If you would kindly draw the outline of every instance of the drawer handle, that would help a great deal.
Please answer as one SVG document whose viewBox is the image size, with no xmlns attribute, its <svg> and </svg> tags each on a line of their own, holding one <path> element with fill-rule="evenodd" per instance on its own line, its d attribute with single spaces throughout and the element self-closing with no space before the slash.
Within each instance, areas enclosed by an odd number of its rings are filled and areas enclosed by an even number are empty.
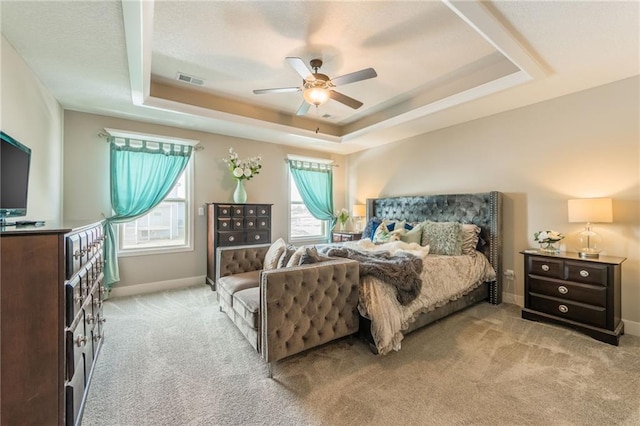
<svg viewBox="0 0 640 426">
<path fill-rule="evenodd" d="M 563 294 L 567 294 L 569 291 L 567 287 L 561 285 L 561 286 L 558 287 L 558 289 L 559 293 Z"/>
<path fill-rule="evenodd" d="M 225 228 L 229 225 L 225 222 L 225 223 L 222 224 L 222 227 Z"/>
<path fill-rule="evenodd" d="M 236 222 L 235 226 L 236 225 L 238 227 L 242 226 L 242 223 L 240 222 Z"/>
<path fill-rule="evenodd" d="M 87 314 L 86 320 L 85 320 L 87 324 L 92 324 L 95 320 L 94 316 L 90 314 L 88 316 Z"/>
<path fill-rule="evenodd" d="M 249 223 L 248 221 L 248 226 L 253 226 L 254 224 L 254 223 L 250 221 Z"/>
<path fill-rule="evenodd" d="M 85 345 L 87 341 L 87 337 L 83 335 L 77 337 L 75 342 L 78 347 L 81 347 Z"/>
<path fill-rule="evenodd" d="M 229 236 L 228 241 L 233 242 L 235 239 L 233 236 Z"/>
<path fill-rule="evenodd" d="M 559 311 L 562 313 L 566 313 L 570 310 L 569 309 L 566 305 L 562 304 L 558 306 Z"/>
<path fill-rule="evenodd" d="M 253 214 L 254 212 L 251 208 L 249 211 L 249 214 Z"/>
<path fill-rule="evenodd" d="M 581 270 L 579 273 L 581 277 L 585 277 L 585 278 L 589 276 L 589 272 L 585 270 Z"/>
<path fill-rule="evenodd" d="M 260 238 L 260 235 L 255 235 L 255 240 L 260 240 L 261 236 Z"/>
<path fill-rule="evenodd" d="M 223 214 L 226 214 L 227 212 L 226 208 L 225 210 L 224 208 L 222 211 Z"/>
<path fill-rule="evenodd" d="M 236 209 L 236 214 L 241 214 L 242 212 L 239 208 L 237 211 Z"/>
<path fill-rule="evenodd" d="M 266 224 L 266 222 L 262 222 L 261 221 L 260 226 L 265 226 Z"/>
<path fill-rule="evenodd" d="M 74 259 L 77 259 L 81 257 L 82 255 L 82 254 L 80 250 L 76 250 L 73 255 Z"/>
<path fill-rule="evenodd" d="M 77 294 L 74 298 L 74 302 L 76 303 L 80 303 L 84 300 L 84 296 L 81 294 Z"/>
<path fill-rule="evenodd" d="M 541 267 L 542 270 L 546 272 L 550 270 L 550 267 L 548 265 L 544 264 Z"/>
</svg>

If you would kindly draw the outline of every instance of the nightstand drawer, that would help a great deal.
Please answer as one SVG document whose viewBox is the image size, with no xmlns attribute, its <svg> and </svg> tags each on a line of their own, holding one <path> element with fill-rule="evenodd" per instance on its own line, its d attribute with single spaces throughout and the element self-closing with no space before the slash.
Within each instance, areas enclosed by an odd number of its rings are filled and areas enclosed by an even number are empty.
<svg viewBox="0 0 640 426">
<path fill-rule="evenodd" d="M 563 318 L 598 327 L 606 328 L 606 309 L 603 307 L 599 307 L 567 301 L 535 294 L 531 294 L 530 299 L 531 309 L 558 317 Z"/>
<path fill-rule="evenodd" d="M 605 308 L 606 306 L 606 287 L 590 285 L 575 284 L 563 281 L 548 280 L 530 277 L 529 284 L 529 292 L 541 294 L 564 300 L 573 301 Z"/>
<path fill-rule="evenodd" d="M 530 264 L 529 267 L 529 273 L 532 274 L 554 278 L 562 279 L 564 271 L 563 269 L 564 263 L 562 260 L 553 259 L 541 257 L 530 256 L 529 259 Z"/>
<path fill-rule="evenodd" d="M 596 284 L 606 286 L 607 282 L 607 265 L 587 264 L 583 262 L 576 262 L 566 261 L 565 265 L 567 273 L 567 279 L 571 281 L 590 284 Z"/>
</svg>

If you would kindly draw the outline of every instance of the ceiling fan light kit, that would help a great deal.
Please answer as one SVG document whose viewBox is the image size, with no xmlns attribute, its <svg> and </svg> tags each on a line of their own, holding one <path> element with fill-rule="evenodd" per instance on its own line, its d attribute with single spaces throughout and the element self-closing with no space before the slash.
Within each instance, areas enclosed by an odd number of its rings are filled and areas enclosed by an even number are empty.
<svg viewBox="0 0 640 426">
<path fill-rule="evenodd" d="M 324 104 L 331 98 L 356 110 L 364 104 L 332 89 L 339 84 L 347 84 L 375 77 L 378 75 L 373 68 L 369 68 L 341 76 L 331 79 L 327 75 L 317 72 L 323 63 L 321 59 L 314 59 L 309 62 L 313 71 L 309 69 L 301 58 L 295 57 L 287 57 L 286 60 L 295 71 L 303 78 L 303 83 L 302 87 L 263 89 L 253 90 L 254 94 L 281 93 L 296 91 L 303 91 L 304 102 L 299 108 L 296 115 L 305 115 L 310 105 L 319 106 Z"/>
</svg>

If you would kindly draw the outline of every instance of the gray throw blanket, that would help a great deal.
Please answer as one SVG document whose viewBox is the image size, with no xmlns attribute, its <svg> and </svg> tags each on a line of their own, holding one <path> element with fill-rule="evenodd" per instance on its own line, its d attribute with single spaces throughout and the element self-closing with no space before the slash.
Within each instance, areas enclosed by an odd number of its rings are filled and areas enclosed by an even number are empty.
<svg viewBox="0 0 640 426">
<path fill-rule="evenodd" d="M 401 305 L 407 305 L 419 295 L 422 285 L 422 280 L 420 276 L 423 268 L 422 259 L 413 255 L 406 253 L 398 253 L 392 257 L 388 251 L 364 252 L 345 247 L 330 247 L 322 252 L 329 256 L 348 258 L 358 261 L 360 264 L 359 268 L 361 276 L 371 275 L 393 286 L 397 289 L 397 299 Z"/>
</svg>

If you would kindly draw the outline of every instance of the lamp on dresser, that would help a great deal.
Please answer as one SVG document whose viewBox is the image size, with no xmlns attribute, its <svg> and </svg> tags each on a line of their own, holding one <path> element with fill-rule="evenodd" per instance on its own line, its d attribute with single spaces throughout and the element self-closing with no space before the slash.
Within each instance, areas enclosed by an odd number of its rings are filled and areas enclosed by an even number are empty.
<svg viewBox="0 0 640 426">
<path fill-rule="evenodd" d="M 593 198 L 591 199 L 574 199 L 568 200 L 568 220 L 572 223 L 579 222 L 586 223 L 585 229 L 579 234 L 579 242 L 577 250 L 581 258 L 598 258 L 599 254 L 602 250 L 602 239 L 600 235 L 592 229 L 592 223 L 612 223 L 612 198 Z"/>
</svg>

